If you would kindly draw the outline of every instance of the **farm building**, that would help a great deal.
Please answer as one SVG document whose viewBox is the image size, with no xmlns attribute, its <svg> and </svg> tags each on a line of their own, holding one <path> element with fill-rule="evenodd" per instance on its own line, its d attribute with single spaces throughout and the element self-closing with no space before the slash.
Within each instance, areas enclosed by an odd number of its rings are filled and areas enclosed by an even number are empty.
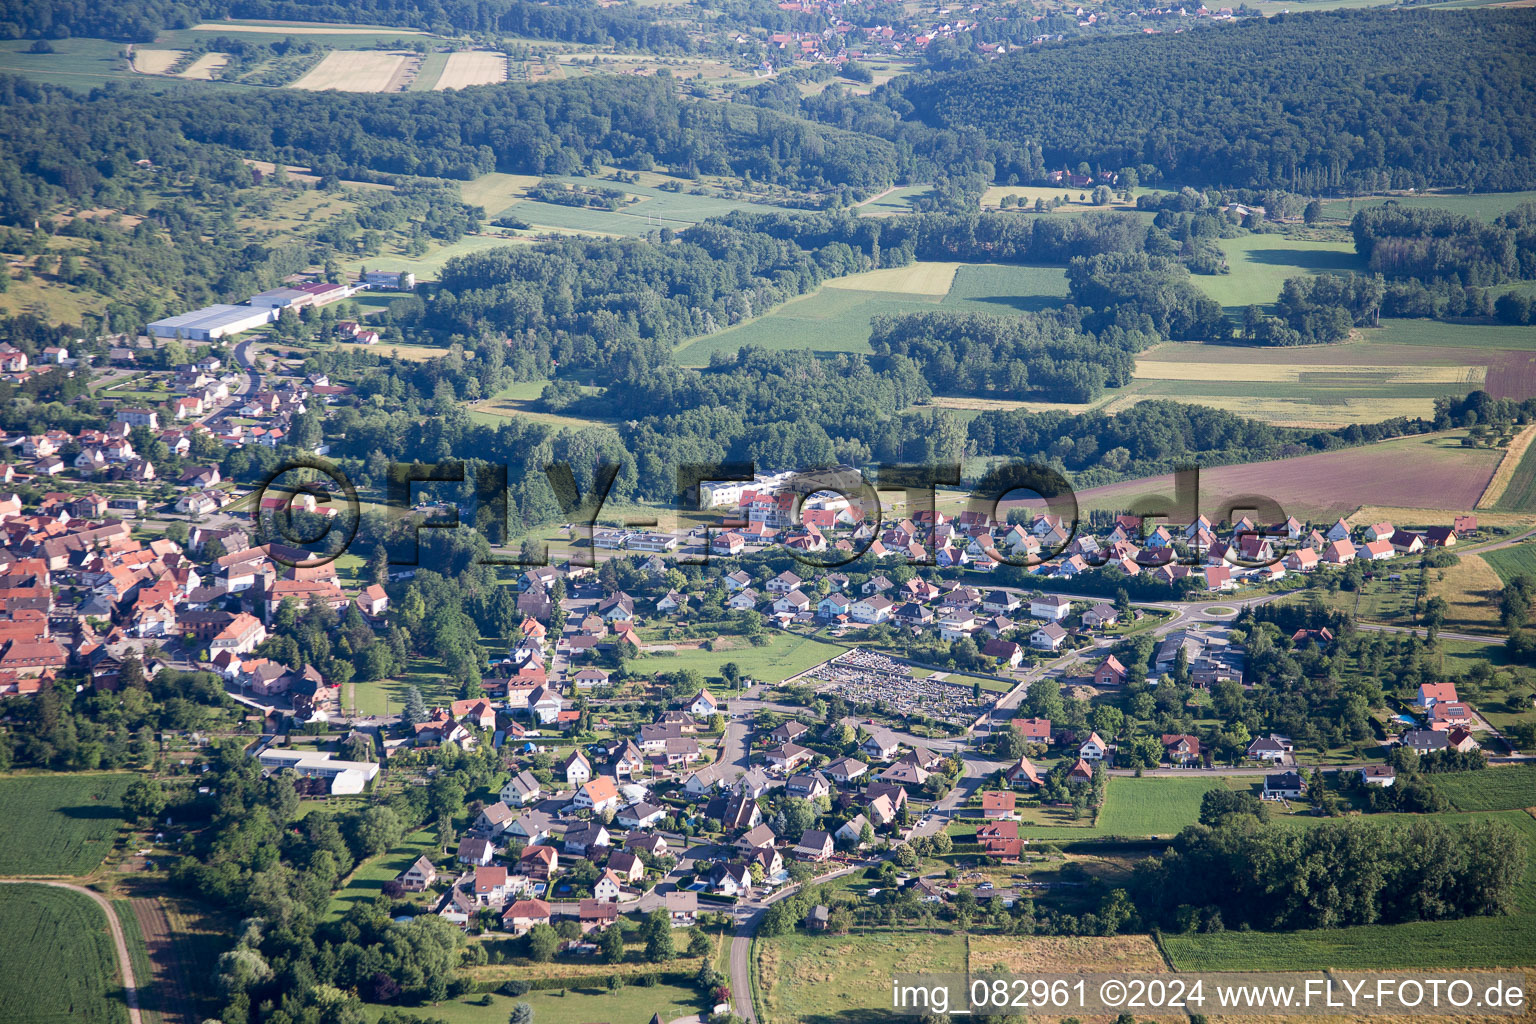
<svg viewBox="0 0 1536 1024">
<path fill-rule="evenodd" d="M 273 310 L 245 305 L 217 304 L 149 323 L 149 332 L 157 337 L 170 338 L 178 337 L 192 341 L 211 341 L 247 331 L 273 321 Z"/>
</svg>

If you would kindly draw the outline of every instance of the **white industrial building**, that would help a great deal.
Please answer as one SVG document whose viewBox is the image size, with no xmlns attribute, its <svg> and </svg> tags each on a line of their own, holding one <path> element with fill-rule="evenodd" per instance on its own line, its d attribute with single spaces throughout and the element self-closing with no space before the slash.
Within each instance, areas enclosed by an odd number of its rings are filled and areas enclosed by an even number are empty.
<svg viewBox="0 0 1536 1024">
<path fill-rule="evenodd" d="M 290 769 L 305 777 L 330 779 L 332 795 L 354 795 L 362 792 L 366 784 L 376 776 L 379 770 L 378 763 L 351 761 L 334 758 L 330 752 L 309 752 L 270 748 L 258 754 L 258 761 L 263 768 L 275 771 Z"/>
<path fill-rule="evenodd" d="M 165 338 L 179 337 L 192 341 L 212 341 L 247 331 L 271 322 L 274 318 L 274 310 L 267 308 L 257 308 L 247 305 L 217 304 L 152 322 L 148 327 L 152 335 Z"/>
<path fill-rule="evenodd" d="M 251 306 L 278 310 L 290 307 L 298 307 L 309 304 L 312 298 L 307 292 L 293 287 L 278 287 L 261 292 L 250 297 L 249 302 Z"/>
</svg>

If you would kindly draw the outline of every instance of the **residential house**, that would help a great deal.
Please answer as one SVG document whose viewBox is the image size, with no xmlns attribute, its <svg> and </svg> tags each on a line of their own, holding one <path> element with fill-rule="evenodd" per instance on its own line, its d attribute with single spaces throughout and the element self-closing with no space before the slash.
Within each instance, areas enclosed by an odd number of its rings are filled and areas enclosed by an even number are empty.
<svg viewBox="0 0 1536 1024">
<path fill-rule="evenodd" d="M 834 849 L 834 841 L 831 834 L 823 830 L 809 829 L 804 832 L 794 848 L 793 853 L 801 859 L 815 861 L 825 861 L 831 857 Z"/>
<path fill-rule="evenodd" d="M 1276 800 L 1299 799 L 1305 792 L 1306 784 L 1299 773 L 1295 771 L 1272 773 L 1265 776 L 1261 797 L 1266 800 Z"/>
<path fill-rule="evenodd" d="M 424 855 L 419 858 L 395 879 L 404 890 L 417 892 L 425 890 L 435 882 L 438 874 L 436 869 L 429 858 Z"/>
<path fill-rule="evenodd" d="M 1044 595 L 1031 600 L 1030 607 L 1030 614 L 1032 618 L 1042 619 L 1055 623 L 1059 623 L 1069 615 L 1071 606 L 1070 599 L 1057 595 Z"/>
<path fill-rule="evenodd" d="M 1030 644 L 1033 649 L 1054 652 L 1059 651 L 1066 640 L 1068 635 L 1065 629 L 1055 622 L 1047 622 L 1035 630 L 1030 635 Z"/>
<path fill-rule="evenodd" d="M 1010 791 L 986 791 L 981 794 L 981 805 L 983 817 L 989 819 L 996 819 L 1008 817 L 1015 813 L 1017 794 Z"/>
<path fill-rule="evenodd" d="M 1095 732 L 1091 732 L 1089 737 L 1080 746 L 1078 752 L 1081 759 L 1092 761 L 1104 760 L 1108 752 L 1108 746 L 1102 738 Z"/>
<path fill-rule="evenodd" d="M 475 837 L 466 837 L 460 840 L 457 850 L 456 860 L 461 863 L 473 866 L 484 866 L 489 865 L 494 855 L 494 845 L 486 839 Z"/>
<path fill-rule="evenodd" d="M 508 905 L 502 915 L 502 926 L 506 930 L 520 936 L 527 933 L 532 927 L 538 924 L 549 925 L 551 916 L 551 905 L 541 899 L 520 899 Z"/>
<path fill-rule="evenodd" d="M 1161 740 L 1169 763 L 1173 765 L 1187 765 L 1199 763 L 1201 757 L 1199 737 L 1186 734 L 1163 734 Z"/>
</svg>

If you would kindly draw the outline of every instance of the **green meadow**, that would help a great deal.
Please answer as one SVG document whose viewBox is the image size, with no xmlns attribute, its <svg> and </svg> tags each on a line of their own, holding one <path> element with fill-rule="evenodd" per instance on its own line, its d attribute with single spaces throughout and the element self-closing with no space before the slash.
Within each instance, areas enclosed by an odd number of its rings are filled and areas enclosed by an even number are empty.
<svg viewBox="0 0 1536 1024">
<path fill-rule="evenodd" d="M 1278 298 L 1286 279 L 1298 276 L 1339 271 L 1355 271 L 1363 268 L 1363 261 L 1356 255 L 1352 241 L 1343 238 L 1326 241 L 1298 238 L 1280 234 L 1246 234 L 1232 238 L 1220 239 L 1218 243 L 1227 256 L 1231 272 L 1223 275 L 1198 275 L 1193 278 L 1195 284 L 1228 309 L 1271 304 Z"/>
<path fill-rule="evenodd" d="M 844 352 L 869 353 L 870 320 L 875 316 L 940 310 L 1002 314 L 1044 309 L 1060 305 L 1068 293 L 1064 268 L 989 264 L 958 266 L 946 290 L 923 294 L 893 290 L 862 289 L 848 279 L 794 299 L 757 318 L 690 342 L 679 351 L 679 361 L 686 365 L 706 365 L 716 352 L 735 352 L 747 344 L 774 350 L 808 349 L 823 355 Z M 926 267 L 941 268 L 943 264 L 919 264 L 911 269 L 920 272 Z"/>
</svg>

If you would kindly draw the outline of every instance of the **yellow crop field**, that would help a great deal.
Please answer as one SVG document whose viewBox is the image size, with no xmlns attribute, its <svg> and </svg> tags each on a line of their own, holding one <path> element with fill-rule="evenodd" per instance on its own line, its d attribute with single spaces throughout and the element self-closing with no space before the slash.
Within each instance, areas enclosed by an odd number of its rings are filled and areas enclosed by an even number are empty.
<svg viewBox="0 0 1536 1024">
<path fill-rule="evenodd" d="M 156 75 L 165 74 L 168 69 L 185 56 L 185 50 L 134 49 L 133 67 L 139 73 Z"/>
<path fill-rule="evenodd" d="M 1314 366 L 1306 362 L 1229 364 L 1152 360 L 1138 360 L 1135 373 L 1136 378 L 1156 380 L 1290 383 L 1328 386 L 1349 386 L 1353 384 L 1380 386 L 1445 383 L 1481 385 L 1486 368 L 1477 366 L 1409 366 L 1385 368 L 1379 365 L 1355 365 L 1341 364 Z"/>
<path fill-rule="evenodd" d="M 504 54 L 485 51 L 452 52 L 448 57 L 446 66 L 433 89 L 438 90 L 456 89 L 471 86 L 505 81 L 507 77 L 508 62 Z"/>
<path fill-rule="evenodd" d="M 338 50 L 329 52 L 318 65 L 292 84 L 293 88 L 317 91 L 334 90 L 367 93 L 398 91 L 403 85 L 403 76 L 408 60 L 415 56 L 402 53 L 379 51 L 350 51 Z"/>
<path fill-rule="evenodd" d="M 1397 417 L 1433 417 L 1434 398 L 1343 398 L 1328 404 L 1318 404 L 1313 396 L 1294 398 L 1217 395 L 1181 393 L 1177 394 L 1145 394 L 1115 401 L 1104 407 L 1104 412 L 1118 412 L 1140 401 L 1152 400 L 1175 401 L 1225 410 L 1279 426 L 1327 428 L 1374 422 Z"/>
<path fill-rule="evenodd" d="M 1432 509 L 1392 506 L 1368 505 L 1360 508 L 1345 519 L 1352 526 L 1360 527 L 1385 520 L 1403 528 L 1415 528 L 1431 526 L 1452 526 L 1455 519 L 1467 512 L 1450 509 Z M 1490 512 L 1479 509 L 1475 514 L 1480 526 L 1527 529 L 1536 524 L 1536 515 L 1504 512 Z M 1469 542 L 1463 538 L 1462 545 Z"/>
<path fill-rule="evenodd" d="M 875 292 L 886 292 L 909 295 L 942 297 L 948 293 L 960 264 L 956 262 L 938 262 L 922 261 L 906 266 L 881 269 L 832 279 L 824 283 L 824 287 L 832 289 Z"/>
<path fill-rule="evenodd" d="M 190 66 L 180 73 L 180 77 L 197 80 L 212 80 L 214 72 L 224 67 L 228 62 L 228 55 L 223 53 L 211 52 L 198 57 Z"/>
</svg>

